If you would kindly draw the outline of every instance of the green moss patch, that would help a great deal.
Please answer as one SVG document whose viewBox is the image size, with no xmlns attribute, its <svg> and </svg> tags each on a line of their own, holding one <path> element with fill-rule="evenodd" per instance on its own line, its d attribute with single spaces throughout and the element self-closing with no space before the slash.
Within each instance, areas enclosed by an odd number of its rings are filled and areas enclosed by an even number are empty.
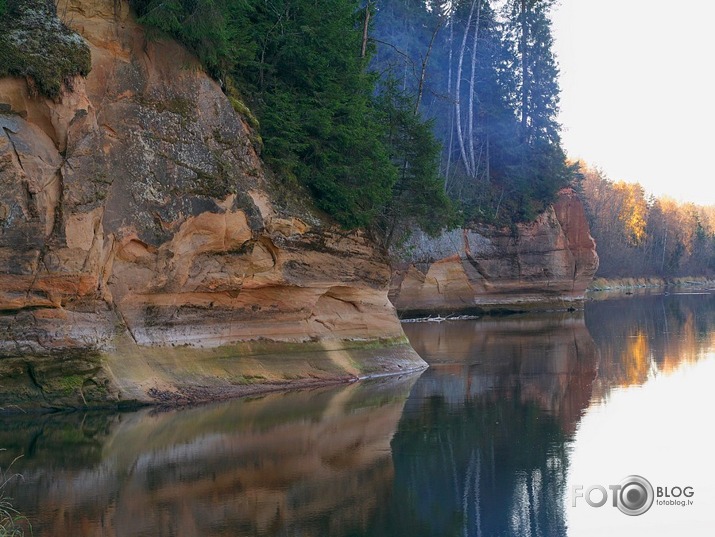
<svg viewBox="0 0 715 537">
<path fill-rule="evenodd" d="M 72 78 L 78 75 L 86 76 L 91 68 L 91 56 L 89 47 L 82 37 L 68 28 L 57 16 L 55 4 L 52 0 L 6 0 L 5 12 L 0 20 L 0 77 L 5 76 L 25 77 L 29 83 L 31 92 L 53 98 L 59 97 L 63 90 L 72 90 Z"/>
</svg>

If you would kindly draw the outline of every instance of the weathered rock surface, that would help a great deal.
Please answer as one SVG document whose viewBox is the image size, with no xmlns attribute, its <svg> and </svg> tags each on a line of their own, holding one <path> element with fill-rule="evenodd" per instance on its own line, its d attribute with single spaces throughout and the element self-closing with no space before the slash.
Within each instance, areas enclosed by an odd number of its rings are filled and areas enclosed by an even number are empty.
<svg viewBox="0 0 715 537">
<path fill-rule="evenodd" d="M 390 296 L 398 311 L 407 316 L 419 316 L 434 313 L 475 312 L 490 310 L 564 309 L 579 303 L 598 266 L 595 242 L 590 235 L 582 204 L 572 189 L 564 189 L 553 206 L 540 215 L 534 223 L 517 225 L 514 229 L 498 229 L 491 227 L 455 230 L 433 239 L 421 234 L 416 234 L 404 248 L 393 274 Z"/>
<path fill-rule="evenodd" d="M 104 0 L 69 0 L 59 2 L 66 23 L 88 42 L 93 60 L 89 77 L 72 81 L 72 90 L 54 101 L 33 96 L 25 79 L 0 79 L 0 404 L 29 404 L 39 392 L 46 407 L 123 400 L 198 401 L 246 391 L 249 387 L 354 378 L 371 373 L 423 368 L 425 363 L 410 349 L 386 293 L 391 274 L 386 260 L 361 233 L 344 233 L 305 211 L 298 215 L 275 206 L 274 184 L 266 178 L 246 127 L 216 83 L 205 75 L 195 59 L 174 42 L 150 41 L 128 11 L 127 4 Z M 50 382 L 37 375 L 35 356 L 50 357 L 58 370 Z M 87 351 L 92 367 L 78 368 L 62 358 L 69 352 Z M 302 350 L 300 364 L 289 367 L 280 363 L 286 350 Z M 9 389 L 24 382 L 28 393 Z M 313 342 L 299 349 L 290 346 L 300 342 Z"/>
</svg>

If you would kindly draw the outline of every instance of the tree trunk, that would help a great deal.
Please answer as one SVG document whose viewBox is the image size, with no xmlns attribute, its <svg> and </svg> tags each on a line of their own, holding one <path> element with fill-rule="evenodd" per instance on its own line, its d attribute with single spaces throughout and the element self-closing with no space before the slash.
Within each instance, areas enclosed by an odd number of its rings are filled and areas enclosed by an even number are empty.
<svg viewBox="0 0 715 537">
<path fill-rule="evenodd" d="M 365 13 L 363 31 L 362 43 L 361 54 L 361 58 L 365 58 L 367 50 L 368 34 L 369 25 L 370 17 L 370 2 L 367 2 L 365 9 Z"/>
<path fill-rule="evenodd" d="M 527 49 L 528 45 L 529 32 L 527 20 L 527 0 L 520 0 L 521 12 L 521 24 L 522 28 L 521 43 L 522 84 L 521 122 L 521 133 L 524 143 L 527 139 L 528 113 L 529 82 L 528 55 Z"/>
<path fill-rule="evenodd" d="M 486 137 L 486 148 L 485 171 L 485 181 L 488 182 L 490 181 L 490 139 L 488 131 Z"/>
<path fill-rule="evenodd" d="M 448 191 L 449 177 L 451 166 L 451 162 L 453 146 L 454 126 L 454 108 L 450 106 L 450 117 L 449 128 L 450 132 L 449 137 L 449 143 L 447 147 L 447 163 L 444 176 L 445 177 L 444 190 L 446 192 Z M 452 94 L 452 63 L 453 55 L 454 13 L 449 14 L 450 19 L 449 24 L 450 28 L 449 41 L 448 64 L 448 83 L 447 94 L 451 96 Z"/>
<path fill-rule="evenodd" d="M 455 108 L 457 127 L 457 133 L 461 155 L 468 176 L 473 176 L 473 170 L 471 169 L 470 162 L 467 155 L 462 128 L 462 124 L 460 100 L 460 95 L 462 68 L 465 50 L 474 10 L 477 0 L 473 0 L 470 9 L 462 41 L 459 57 L 457 71 L 457 75 L 455 87 Z"/>
<path fill-rule="evenodd" d="M 475 177 L 477 176 L 477 162 L 475 158 L 474 141 L 474 107 L 475 87 L 476 65 L 476 54 L 478 42 L 478 33 L 480 20 L 481 6 L 481 0 L 477 0 L 477 9 L 472 51 L 470 85 L 468 119 L 468 136 L 470 164 Z"/>
<path fill-rule="evenodd" d="M 661 263 L 661 274 L 664 274 L 664 266 L 666 254 L 667 237 L 668 231 L 668 222 L 666 219 L 665 226 L 664 236 L 663 243 L 663 249 Z"/>
<path fill-rule="evenodd" d="M 443 23 L 443 19 L 441 17 L 432 33 L 428 48 L 421 64 L 421 70 L 416 101 L 414 109 L 414 115 L 417 116 L 422 98 L 424 89 L 424 85 L 429 57 L 431 53 L 435 39 Z"/>
</svg>

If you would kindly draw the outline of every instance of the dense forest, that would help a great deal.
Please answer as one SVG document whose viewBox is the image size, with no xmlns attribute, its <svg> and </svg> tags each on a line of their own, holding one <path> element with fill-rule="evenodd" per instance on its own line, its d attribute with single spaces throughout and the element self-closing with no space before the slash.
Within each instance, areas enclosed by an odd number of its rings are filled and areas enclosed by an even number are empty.
<svg viewBox="0 0 715 537">
<path fill-rule="evenodd" d="M 371 65 L 383 80 L 395 80 L 401 90 L 412 97 L 415 109 L 434 124 L 434 131 L 442 146 L 440 172 L 445 182 L 445 190 L 462 210 L 466 220 L 503 224 L 533 219 L 552 199 L 555 191 L 569 183 L 575 169 L 566 166 L 557 121 L 559 95 L 557 63 L 552 51 L 551 25 L 549 15 L 554 0 L 514 0 L 495 2 L 476 0 L 429 2 L 417 0 L 378 0 L 376 4 L 377 15 L 374 30 L 376 53 Z"/>
<path fill-rule="evenodd" d="M 581 165 L 581 176 L 578 182 L 580 194 L 584 201 L 592 235 L 596 239 L 600 262 L 597 276 L 610 278 L 619 277 L 640 277 L 713 276 L 715 272 L 715 207 L 704 207 L 689 203 L 680 203 L 672 199 L 646 196 L 644 189 L 638 184 L 610 180 L 602 171 Z"/>
<path fill-rule="evenodd" d="M 433 233 L 445 227 L 477 221 L 506 224 L 533 218 L 571 178 L 574 170 L 567 166 L 559 138 L 557 66 L 553 55 L 549 12 L 554 0 L 460 0 L 447 2 L 420 0 L 130 0 L 141 21 L 159 37 L 169 34 L 191 48 L 234 103 L 234 107 L 253 123 L 265 163 L 288 186 L 309 191 L 317 206 L 346 227 L 369 227 L 386 247 L 400 240 L 416 226 Z"/>
<path fill-rule="evenodd" d="M 601 261 L 599 277 L 710 275 L 715 273 L 715 209 L 648 197 L 639 185 L 611 181 L 603 173 L 579 163 L 567 163 L 561 144 L 557 119 L 559 95 L 557 62 L 552 50 L 550 10 L 556 0 L 128 0 L 153 39 L 176 38 L 192 50 L 253 129 L 253 139 L 269 170 L 288 191 L 304 191 L 315 205 L 347 228 L 366 227 L 386 248 L 402 241 L 416 226 L 434 234 L 447 227 L 477 223 L 508 225 L 534 218 L 563 186 L 575 184 L 584 200 Z M 6 41 L 8 33 L 0 31 L 0 74 L 28 77 L 36 91 L 56 99 L 64 81 L 89 70 L 88 49 L 75 54 L 55 51 L 63 62 L 47 62 L 47 54 L 13 55 Z M 0 0 L 0 29 L 12 27 L 28 0 Z"/>
</svg>

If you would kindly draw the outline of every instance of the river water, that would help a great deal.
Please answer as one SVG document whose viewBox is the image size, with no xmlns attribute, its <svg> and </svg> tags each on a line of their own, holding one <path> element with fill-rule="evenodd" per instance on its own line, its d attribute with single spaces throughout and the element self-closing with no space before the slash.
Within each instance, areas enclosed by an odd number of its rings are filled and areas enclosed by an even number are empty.
<svg viewBox="0 0 715 537">
<path fill-rule="evenodd" d="M 585 313 L 524 315 L 437 323 L 406 323 L 404 327 L 414 347 L 432 366 L 422 374 L 378 379 L 340 386 L 277 394 L 181 410 L 0 416 L 0 466 L 7 476 L 17 473 L 1 490 L 29 520 L 38 536 L 452 536 L 713 535 L 715 520 L 715 473 L 713 455 L 712 389 L 715 384 L 715 294 L 672 294 L 589 301 Z M 649 501 L 654 501 L 644 514 L 633 514 Z"/>
</svg>

